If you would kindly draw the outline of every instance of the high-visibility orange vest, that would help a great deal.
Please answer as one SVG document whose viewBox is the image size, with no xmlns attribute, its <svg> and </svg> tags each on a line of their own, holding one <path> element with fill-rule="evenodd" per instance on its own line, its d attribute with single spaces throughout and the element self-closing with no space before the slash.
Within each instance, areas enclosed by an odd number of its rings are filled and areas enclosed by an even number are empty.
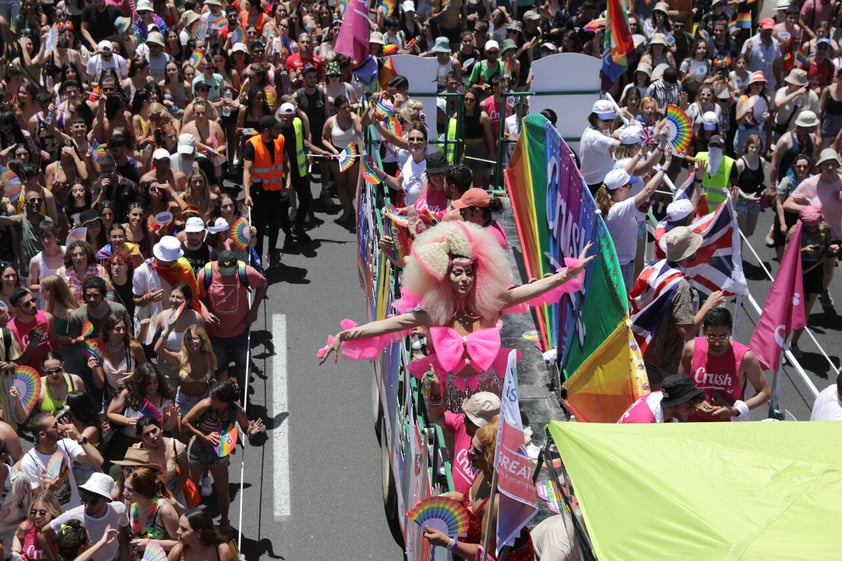
<svg viewBox="0 0 842 561">
<path fill-rule="evenodd" d="M 257 135 L 246 141 L 252 144 L 255 152 L 255 156 L 251 170 L 251 180 L 254 182 L 261 182 L 264 190 L 269 191 L 277 191 L 283 189 L 284 185 L 283 181 L 284 175 L 284 145 L 285 141 L 283 135 L 279 135 L 274 141 L 274 159 L 270 157 L 269 151 L 262 139 L 262 135 Z"/>
</svg>

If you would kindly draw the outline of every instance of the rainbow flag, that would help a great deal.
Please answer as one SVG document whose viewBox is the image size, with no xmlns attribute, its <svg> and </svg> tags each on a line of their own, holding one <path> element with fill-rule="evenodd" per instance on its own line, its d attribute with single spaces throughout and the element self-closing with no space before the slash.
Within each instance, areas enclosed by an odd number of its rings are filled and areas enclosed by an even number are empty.
<svg viewBox="0 0 842 561">
<path fill-rule="evenodd" d="M 737 28 L 737 21 L 735 16 L 734 18 L 730 19 L 728 23 L 728 31 L 729 33 L 733 33 Z"/>
<path fill-rule="evenodd" d="M 100 144 L 95 137 L 91 142 L 91 158 L 97 171 L 100 171 L 99 161 L 102 157 L 106 155 L 106 144 Z"/>
<path fill-rule="evenodd" d="M 554 127 L 542 115 L 532 114 L 522 119 L 522 130 L 505 175 L 528 278 L 539 278 L 554 271 L 564 257 L 575 257 L 588 241 L 592 241 L 599 257 L 587 267 L 584 290 L 564 297 L 560 303 L 535 310 L 540 342 L 543 349 L 558 347 L 568 392 L 567 406 L 582 421 L 614 422 L 632 402 L 646 393 L 645 368 L 630 327 L 627 296 L 614 246 L 603 219 L 576 166 L 572 151 Z"/>
<path fill-rule="evenodd" d="M 628 56 L 635 50 L 628 22 L 627 12 L 619 0 L 608 0 L 606 10 L 606 28 L 604 36 L 604 51 L 602 68 L 603 84 L 603 91 L 608 90 L 628 68 Z"/>
<path fill-rule="evenodd" d="M 805 69 L 809 69 L 810 63 L 810 59 L 808 54 L 804 49 L 803 43 L 796 51 L 795 56 L 795 65 L 800 68 Z"/>
<path fill-rule="evenodd" d="M 378 7 L 383 7 L 385 17 L 390 17 L 395 14 L 397 6 L 396 5 L 396 0 L 379 0 Z"/>
<path fill-rule="evenodd" d="M 382 55 L 387 56 L 393 55 L 398 53 L 398 45 L 390 44 L 389 45 L 385 45 L 382 50 Z"/>
<path fill-rule="evenodd" d="M 387 58 L 383 63 L 379 70 L 378 75 L 378 79 L 381 89 L 386 90 L 386 85 L 390 79 L 399 74 L 395 68 L 394 63 L 392 58 Z"/>
<path fill-rule="evenodd" d="M 741 13 L 737 15 L 736 24 L 739 29 L 752 29 L 752 18 L 750 13 Z"/>
<path fill-rule="evenodd" d="M 372 159 L 368 156 L 364 156 L 362 159 L 362 164 L 360 170 L 361 175 L 365 181 L 372 185 L 378 185 L 381 183 L 381 179 L 377 172 L 375 171 Z"/>
<path fill-rule="evenodd" d="M 406 46 L 409 54 L 416 55 L 420 55 L 421 50 L 417 43 L 417 38 L 413 38 L 408 41 Z"/>
<path fill-rule="evenodd" d="M 232 422 L 225 432 L 220 435 L 220 441 L 214 449 L 219 457 L 224 457 L 229 455 L 236 449 L 239 433 L 236 424 Z"/>
</svg>

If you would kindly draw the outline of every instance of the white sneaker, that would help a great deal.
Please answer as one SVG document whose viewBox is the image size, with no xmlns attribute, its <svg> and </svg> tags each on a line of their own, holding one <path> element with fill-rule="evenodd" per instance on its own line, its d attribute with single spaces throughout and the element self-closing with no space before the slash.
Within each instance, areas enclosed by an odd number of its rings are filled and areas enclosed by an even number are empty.
<svg viewBox="0 0 842 561">
<path fill-rule="evenodd" d="M 208 497 L 213 494 L 212 485 L 212 480 L 209 474 L 205 474 L 202 478 L 200 482 L 200 495 L 203 497 Z"/>
</svg>

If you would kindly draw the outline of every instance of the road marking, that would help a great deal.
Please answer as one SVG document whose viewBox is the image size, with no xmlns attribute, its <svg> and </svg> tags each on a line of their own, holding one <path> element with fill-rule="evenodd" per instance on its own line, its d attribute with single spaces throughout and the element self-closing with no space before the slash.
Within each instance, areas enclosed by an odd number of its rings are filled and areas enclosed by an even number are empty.
<svg viewBox="0 0 842 561">
<path fill-rule="evenodd" d="M 290 486 L 288 446 L 289 438 L 288 429 L 289 417 L 287 416 L 272 432 L 274 471 L 273 477 L 274 483 L 274 514 L 276 518 L 291 516 Z M 272 383 L 273 387 L 272 410 L 272 419 L 288 413 L 287 382 L 287 363 L 286 338 L 287 323 L 285 314 L 272 314 L 272 334 L 275 353 L 272 359 Z"/>
</svg>

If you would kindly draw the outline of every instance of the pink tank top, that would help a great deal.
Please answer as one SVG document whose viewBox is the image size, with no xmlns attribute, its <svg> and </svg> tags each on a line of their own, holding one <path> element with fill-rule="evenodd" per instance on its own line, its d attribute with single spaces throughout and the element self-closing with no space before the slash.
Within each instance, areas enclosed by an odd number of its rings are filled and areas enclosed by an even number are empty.
<svg viewBox="0 0 842 561">
<path fill-rule="evenodd" d="M 743 388 L 740 383 L 739 373 L 743 356 L 751 349 L 740 343 L 731 340 L 731 351 L 721 356 L 708 356 L 707 338 L 698 336 L 694 341 L 694 352 L 691 363 L 691 370 L 690 377 L 696 387 L 704 391 L 706 401 L 713 403 L 714 399 L 721 404 L 730 404 L 743 399 Z M 731 419 L 722 419 L 696 415 L 690 417 L 689 421 L 727 421 Z"/>
</svg>

